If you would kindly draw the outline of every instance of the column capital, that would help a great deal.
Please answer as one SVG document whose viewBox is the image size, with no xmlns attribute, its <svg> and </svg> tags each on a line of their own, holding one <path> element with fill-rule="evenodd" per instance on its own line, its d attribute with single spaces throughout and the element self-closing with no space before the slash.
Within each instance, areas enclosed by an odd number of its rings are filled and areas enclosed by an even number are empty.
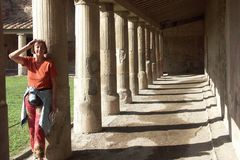
<svg viewBox="0 0 240 160">
<path fill-rule="evenodd" d="M 138 24 L 138 26 L 144 27 L 146 23 L 143 21 L 139 21 Z"/>
<path fill-rule="evenodd" d="M 27 34 L 23 33 L 17 33 L 18 36 L 25 36 Z"/>
<path fill-rule="evenodd" d="M 145 25 L 146 29 L 151 29 L 151 25 L 149 24 L 147 24 Z"/>
<path fill-rule="evenodd" d="M 150 26 L 151 31 L 156 32 L 157 28 L 154 26 Z"/>
<path fill-rule="evenodd" d="M 99 2 L 99 0 L 74 0 L 75 5 L 87 5 L 85 4 L 89 5 L 94 4 L 98 4 Z"/>
<path fill-rule="evenodd" d="M 114 4 L 109 2 L 101 2 L 100 5 L 100 11 L 105 12 L 113 12 L 114 10 Z"/>
<path fill-rule="evenodd" d="M 134 23 L 137 23 L 139 19 L 137 16 L 131 16 L 127 18 L 129 19 L 128 20 Z"/>
<path fill-rule="evenodd" d="M 119 15 L 117 16 L 126 17 L 126 19 L 129 14 L 129 12 L 127 11 L 116 11 L 115 14 Z"/>
</svg>

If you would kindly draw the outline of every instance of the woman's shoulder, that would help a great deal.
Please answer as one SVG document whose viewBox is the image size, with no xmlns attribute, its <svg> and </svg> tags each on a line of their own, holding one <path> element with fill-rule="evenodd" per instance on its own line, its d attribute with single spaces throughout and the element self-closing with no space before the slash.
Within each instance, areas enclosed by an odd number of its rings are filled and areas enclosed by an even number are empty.
<svg viewBox="0 0 240 160">
<path fill-rule="evenodd" d="M 48 57 L 46 58 L 45 59 L 45 63 L 49 65 L 54 65 L 54 62 L 52 58 Z"/>
</svg>

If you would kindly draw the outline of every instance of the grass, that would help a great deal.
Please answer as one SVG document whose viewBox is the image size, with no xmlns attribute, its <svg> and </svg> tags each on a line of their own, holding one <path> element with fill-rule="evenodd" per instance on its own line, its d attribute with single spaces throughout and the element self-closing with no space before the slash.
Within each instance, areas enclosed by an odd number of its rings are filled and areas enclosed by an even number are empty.
<svg viewBox="0 0 240 160">
<path fill-rule="evenodd" d="M 20 116 L 22 101 L 22 97 L 25 91 L 27 83 L 27 79 L 26 76 L 10 76 L 6 77 L 6 91 L 8 107 L 8 111 L 9 139 L 9 144 L 10 156 L 13 156 L 17 154 L 21 151 L 29 146 L 29 141 L 28 126 L 26 125 L 25 124 L 22 128 L 20 124 L 19 125 L 20 120 Z M 73 78 L 69 77 L 70 92 L 70 96 L 71 116 L 71 120 L 73 117 Z"/>
</svg>

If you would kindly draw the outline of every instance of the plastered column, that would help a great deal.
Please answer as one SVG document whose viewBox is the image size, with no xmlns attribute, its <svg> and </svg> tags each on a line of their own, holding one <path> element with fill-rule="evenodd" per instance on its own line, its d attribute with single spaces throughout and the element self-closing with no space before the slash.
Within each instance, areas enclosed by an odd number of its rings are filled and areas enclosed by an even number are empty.
<svg viewBox="0 0 240 160">
<path fill-rule="evenodd" d="M 19 33 L 18 36 L 18 48 L 21 48 L 26 45 L 26 35 L 24 34 Z M 26 67 L 25 67 L 20 64 L 18 64 L 18 74 L 19 76 L 24 75 L 28 74 L 27 73 Z M 21 54 L 22 56 L 26 56 L 27 55 L 26 51 Z"/>
<path fill-rule="evenodd" d="M 100 47 L 101 79 L 101 94 L 102 114 L 105 115 L 110 115 L 117 114 L 120 112 L 119 105 L 119 97 L 117 93 L 117 89 L 116 68 L 116 57 L 115 52 L 116 54 L 115 39 L 115 32 L 113 4 L 111 3 L 102 3 L 100 9 Z"/>
<path fill-rule="evenodd" d="M 151 58 L 150 43 L 150 25 L 146 25 L 145 30 L 145 50 L 146 66 L 146 76 L 147 74 L 148 85 L 152 84 L 152 67 Z"/>
<path fill-rule="evenodd" d="M 66 0 L 32 0 L 33 26 L 33 38 L 45 40 L 48 47 L 48 52 L 53 61 L 55 65 L 57 70 L 56 85 L 56 105 L 58 109 L 56 116 L 55 122 L 50 133 L 47 137 L 46 154 L 46 159 L 53 160 L 58 160 L 67 159 L 71 154 L 71 135 L 70 112 L 69 92 L 68 69 L 67 41 L 66 8 Z"/>
<path fill-rule="evenodd" d="M 155 37 L 156 33 L 155 35 L 155 29 L 156 28 L 152 27 L 151 34 L 151 55 L 152 69 L 152 75 L 153 81 L 157 80 L 156 69 L 156 53 L 155 55 L 156 51 Z"/>
<path fill-rule="evenodd" d="M 116 49 L 117 69 L 117 88 L 119 95 L 120 101 L 120 105 L 127 103 L 131 103 L 132 101 L 131 90 L 130 92 L 129 85 L 129 64 L 128 45 L 128 24 L 127 15 L 130 14 L 126 11 L 117 11 L 119 12 L 115 12 L 115 24 L 116 44 Z"/>
<path fill-rule="evenodd" d="M 156 80 L 159 76 L 160 78 L 160 74 L 159 70 L 160 72 L 159 63 L 160 52 L 159 47 L 159 32 L 156 28 L 155 37 L 155 43 L 156 51 L 155 49 L 156 63 L 156 78 L 157 76 Z"/>
<path fill-rule="evenodd" d="M 144 54 L 145 50 L 145 24 L 144 22 L 140 22 L 139 21 L 137 30 L 138 32 L 138 75 L 139 85 L 139 89 L 146 89 L 147 87 L 147 82 L 148 84 L 147 79 L 146 73 L 145 69 L 146 71 L 145 63 L 146 65 L 145 56 L 145 52 Z"/>
<path fill-rule="evenodd" d="M 75 69 L 74 92 L 75 95 L 74 100 L 74 133 L 91 133 L 100 131 L 102 129 L 101 124 L 101 99 L 100 76 L 100 43 L 99 26 L 100 22 L 99 11 L 99 7 L 98 0 L 82 0 L 80 1 L 76 1 L 75 6 L 75 12 L 76 10 L 75 18 L 76 28 L 75 26 L 76 34 L 76 56 Z"/>
<path fill-rule="evenodd" d="M 138 18 L 136 17 L 129 17 L 128 20 L 128 29 L 129 53 L 129 68 L 130 84 L 130 88 L 132 95 L 137 95 L 138 93 L 138 73 L 138 56 L 137 33 L 137 26 Z"/>
<path fill-rule="evenodd" d="M 163 33 L 164 32 L 160 31 L 159 36 L 159 68 L 158 66 L 159 70 L 159 77 L 163 76 Z"/>
<path fill-rule="evenodd" d="M 0 129 L 1 127 L 0 136 L 0 159 L 7 160 L 9 159 L 9 144 L 8 125 L 8 111 L 6 101 L 6 96 L 5 77 L 5 62 L 7 58 L 6 59 L 6 54 L 4 54 L 3 47 L 3 37 L 2 26 L 1 5 L 2 1 L 0 1 L 0 89 L 1 87 L 0 94 Z"/>
</svg>

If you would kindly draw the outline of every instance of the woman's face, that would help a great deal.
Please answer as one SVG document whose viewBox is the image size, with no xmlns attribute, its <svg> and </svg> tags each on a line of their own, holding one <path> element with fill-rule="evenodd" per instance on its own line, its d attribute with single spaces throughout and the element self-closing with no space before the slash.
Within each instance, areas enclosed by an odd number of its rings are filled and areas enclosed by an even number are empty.
<svg viewBox="0 0 240 160">
<path fill-rule="evenodd" d="M 43 55 L 42 56 L 45 54 L 46 50 L 45 45 L 42 43 L 38 43 L 37 41 L 34 45 L 34 51 L 37 56 Z"/>
</svg>

